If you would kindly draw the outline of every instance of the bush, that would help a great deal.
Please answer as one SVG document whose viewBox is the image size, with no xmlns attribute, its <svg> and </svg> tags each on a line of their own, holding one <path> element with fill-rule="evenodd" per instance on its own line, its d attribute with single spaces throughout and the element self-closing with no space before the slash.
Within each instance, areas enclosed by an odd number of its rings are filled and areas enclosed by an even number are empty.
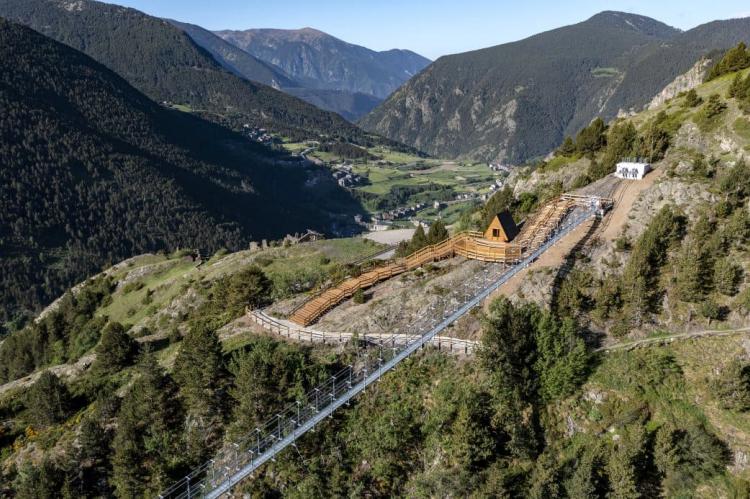
<svg viewBox="0 0 750 499">
<path fill-rule="evenodd" d="M 716 290 L 725 295 L 729 296 L 733 296 L 737 293 L 737 289 L 742 277 L 742 268 L 738 265 L 725 258 L 717 260 L 714 266 L 714 272 L 713 279 Z"/>
<path fill-rule="evenodd" d="M 718 94 L 712 94 L 709 98 L 705 106 L 703 111 L 706 118 L 712 118 L 722 113 L 727 107 Z"/>
<path fill-rule="evenodd" d="M 720 404 L 723 408 L 734 411 L 743 412 L 750 410 L 750 365 L 735 359 L 722 369 L 719 376 L 711 382 L 711 386 L 712 392 L 716 394 Z"/>
<path fill-rule="evenodd" d="M 712 298 L 708 298 L 702 302 L 700 308 L 700 312 L 702 316 L 710 321 L 720 319 L 722 315 L 722 309 Z"/>
<path fill-rule="evenodd" d="M 684 107 L 694 108 L 702 104 L 704 100 L 696 93 L 695 89 L 691 89 L 686 93 L 684 103 L 683 102 Z"/>
<path fill-rule="evenodd" d="M 361 288 L 356 290 L 352 297 L 353 302 L 356 304 L 361 304 L 365 303 L 366 299 L 364 291 Z"/>
</svg>

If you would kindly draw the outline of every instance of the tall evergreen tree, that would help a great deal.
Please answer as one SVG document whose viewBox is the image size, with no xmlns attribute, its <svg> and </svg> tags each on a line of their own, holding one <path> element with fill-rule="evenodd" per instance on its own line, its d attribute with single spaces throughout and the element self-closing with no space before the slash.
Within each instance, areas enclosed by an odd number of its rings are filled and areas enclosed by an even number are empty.
<svg viewBox="0 0 750 499">
<path fill-rule="evenodd" d="M 97 357 L 92 367 L 95 372 L 110 374 L 118 372 L 125 367 L 131 364 L 134 355 L 136 351 L 136 343 L 127 333 L 123 325 L 117 322 L 111 322 L 104 328 L 99 344 L 96 349 Z"/>
<path fill-rule="evenodd" d="M 602 149 L 606 144 L 606 125 L 602 119 L 598 117 L 579 132 L 576 138 L 576 148 L 579 153 L 584 154 L 592 154 Z"/>
<path fill-rule="evenodd" d="M 442 220 L 438 219 L 431 225 L 428 232 L 426 237 L 428 244 L 436 244 L 448 239 L 449 235 L 448 231 L 444 224 Z"/>
<path fill-rule="evenodd" d="M 198 460 L 207 457 L 220 442 L 222 422 L 226 408 L 227 373 L 221 345 L 215 332 L 204 324 L 199 323 L 192 328 L 183 341 L 174 365 L 174 377 L 179 387 L 180 397 L 184 401 L 187 412 L 185 437 L 191 459 Z"/>
<path fill-rule="evenodd" d="M 32 423 L 41 426 L 46 426 L 61 422 L 69 415 L 71 397 L 67 387 L 56 375 L 49 371 L 44 371 L 34 385 L 30 388 L 26 398 L 26 403 L 28 408 Z"/>
<path fill-rule="evenodd" d="M 180 436 L 182 416 L 180 407 L 176 400 L 176 387 L 171 379 L 157 363 L 154 355 L 148 352 L 142 358 L 138 367 L 138 376 L 123 400 L 117 419 L 117 427 L 112 444 L 113 452 L 112 463 L 113 467 L 112 482 L 118 497 L 127 498 L 148 495 L 153 496 L 166 487 L 175 477 L 170 474 L 174 468 L 187 464 L 183 449 L 180 445 Z"/>
</svg>

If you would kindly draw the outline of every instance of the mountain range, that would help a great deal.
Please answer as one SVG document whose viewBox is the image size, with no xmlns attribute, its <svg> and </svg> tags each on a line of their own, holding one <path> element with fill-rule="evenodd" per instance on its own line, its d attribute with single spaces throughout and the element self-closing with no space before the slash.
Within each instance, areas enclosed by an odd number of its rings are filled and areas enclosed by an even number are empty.
<svg viewBox="0 0 750 499">
<path fill-rule="evenodd" d="M 205 29 L 196 25 L 170 20 L 172 24 L 187 33 L 194 42 L 209 52 L 225 68 L 243 78 L 268 85 L 300 98 L 322 109 L 335 112 L 339 114 L 350 121 L 355 121 L 369 112 L 380 103 L 385 96 L 376 96 L 369 91 L 375 86 L 384 87 L 379 83 L 385 79 L 382 73 L 401 74 L 400 79 L 393 80 L 390 85 L 385 87 L 391 92 L 411 76 L 406 67 L 387 68 L 385 60 L 378 71 L 369 71 L 375 52 L 343 42 L 323 33 L 319 35 L 335 40 L 337 46 L 328 51 L 314 51 L 300 48 L 316 67 L 344 52 L 343 47 L 352 47 L 356 54 L 336 70 L 344 75 L 337 82 L 330 79 L 334 72 L 334 68 L 326 69 L 327 79 L 287 73 L 286 65 L 280 65 L 278 57 L 263 58 L 257 57 L 244 49 Z M 349 79 L 357 78 L 361 85 L 361 90 L 352 89 Z M 364 58 L 358 67 L 354 67 L 357 61 L 351 61 L 358 57 Z M 419 69 L 427 65 L 429 61 L 425 59 Z"/>
<path fill-rule="evenodd" d="M 244 124 L 271 129 L 288 137 L 301 140 L 317 136 L 340 137 L 359 142 L 373 139 L 335 113 L 325 111 L 269 86 L 240 77 L 228 70 L 183 31 L 166 21 L 129 8 L 88 0 L 1 0 L 0 16 L 28 26 L 47 36 L 83 52 L 125 78 L 129 83 L 155 101 L 177 105 L 200 114 L 208 119 L 240 129 Z M 270 66 L 258 63 L 257 69 L 264 71 L 267 82 L 278 77 L 281 85 L 285 82 Z M 251 64 L 246 57 L 243 64 Z"/>
<path fill-rule="evenodd" d="M 383 99 L 429 64 L 429 60 L 411 51 L 397 49 L 379 52 L 345 42 L 311 27 L 297 30 L 265 29 L 253 29 L 242 31 L 216 31 L 217 35 L 248 53 L 281 69 L 304 87 L 366 94 Z"/>
<path fill-rule="evenodd" d="M 59 294 L 61 290 L 98 271 L 105 264 L 145 252 L 168 251 L 188 247 L 211 253 L 220 248 L 241 249 L 252 240 L 275 239 L 310 228 L 328 232 L 334 223 L 340 227 L 362 210 L 322 167 L 301 167 L 299 161 L 194 115 L 165 108 L 138 91 L 119 76 L 82 53 L 27 28 L 0 18 L 0 155 L 3 159 L 0 180 L 0 323 L 21 310 L 37 310 Z"/>
<path fill-rule="evenodd" d="M 727 48 L 750 36 L 750 19 L 738 19 L 709 23 L 684 32 L 647 17 L 619 12 L 605 11 L 583 22 L 542 33 L 519 41 L 470 52 L 441 57 L 394 93 L 383 103 L 359 122 L 365 128 L 438 156 L 516 163 L 544 155 L 560 143 L 564 136 L 573 135 L 598 115 L 606 119 L 641 108 L 674 79 L 687 71 L 701 58 L 716 50 Z"/>
</svg>

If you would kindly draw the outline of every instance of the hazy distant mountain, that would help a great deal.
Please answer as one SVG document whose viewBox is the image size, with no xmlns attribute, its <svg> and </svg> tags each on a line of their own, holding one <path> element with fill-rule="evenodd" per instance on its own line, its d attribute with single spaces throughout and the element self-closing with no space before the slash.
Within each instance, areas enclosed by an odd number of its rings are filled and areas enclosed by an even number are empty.
<svg viewBox="0 0 750 499">
<path fill-rule="evenodd" d="M 280 68 L 303 87 L 362 93 L 384 98 L 430 63 L 428 59 L 408 50 L 393 50 L 378 52 L 343 41 L 315 29 L 305 28 L 300 30 L 252 29 L 244 31 L 217 31 L 219 36 L 256 57 Z"/>
<path fill-rule="evenodd" d="M 0 159 L 0 323 L 19 309 L 35 309 L 49 302 L 65 288 L 99 270 L 102 265 L 144 252 L 198 247 L 211 252 L 221 247 L 241 249 L 252 239 L 275 238 L 309 228 L 325 231 L 358 211 L 358 205 L 327 173 L 289 163 L 289 159 L 240 135 L 189 114 L 167 109 L 148 99 L 112 71 L 83 54 L 27 28 L 0 19 Z"/>
<path fill-rule="evenodd" d="M 169 20 L 175 26 L 184 31 L 192 38 L 194 42 L 208 51 L 226 69 L 246 79 L 266 84 L 302 99 L 322 109 L 335 112 L 350 121 L 355 121 L 371 111 L 383 100 L 367 94 L 336 90 L 313 88 L 306 88 L 285 73 L 282 69 L 261 60 L 232 44 L 215 34 L 196 25 Z"/>
<path fill-rule="evenodd" d="M 676 77 L 691 68 L 700 57 L 715 49 L 728 47 L 750 36 L 750 20 L 721 21 L 698 27 L 685 33 L 645 16 L 608 11 L 596 15 L 584 22 L 542 33 L 520 41 L 470 52 L 442 57 L 405 85 L 359 123 L 367 129 L 441 156 L 470 156 L 478 159 L 516 162 L 544 154 L 559 144 L 565 135 L 572 135 L 597 115 L 612 118 L 621 109 L 640 108 Z"/>
<path fill-rule="evenodd" d="M 315 135 L 342 136 L 355 140 L 370 140 L 364 133 L 336 114 L 320 110 L 314 106 L 267 86 L 240 78 L 220 65 L 207 51 L 200 47 L 183 31 L 162 20 L 130 8 L 88 0 L 0 0 L 0 16 L 19 22 L 85 53 L 121 75 L 136 88 L 158 102 L 167 101 L 186 106 L 213 120 L 231 123 L 236 127 L 246 123 L 269 128 L 291 137 L 302 139 Z M 249 59 L 243 59 L 242 64 L 250 64 Z"/>
<path fill-rule="evenodd" d="M 196 25 L 173 20 L 169 20 L 173 25 L 186 32 L 194 42 L 208 51 L 223 67 L 244 78 L 280 89 L 284 87 L 295 87 L 299 85 L 282 71 L 272 65 L 260 60 L 232 44 L 227 42 L 210 31 Z"/>
</svg>

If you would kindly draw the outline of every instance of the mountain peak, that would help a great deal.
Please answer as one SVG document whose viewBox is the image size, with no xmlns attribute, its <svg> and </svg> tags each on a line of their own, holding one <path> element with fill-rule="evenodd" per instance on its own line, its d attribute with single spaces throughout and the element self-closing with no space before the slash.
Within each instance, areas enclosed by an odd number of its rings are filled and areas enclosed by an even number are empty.
<svg viewBox="0 0 750 499">
<path fill-rule="evenodd" d="M 608 28 L 614 28 L 634 31 L 645 35 L 663 39 L 669 39 L 681 33 L 681 30 L 646 16 L 626 12 L 606 10 L 596 14 L 583 23 L 602 25 Z"/>
</svg>

